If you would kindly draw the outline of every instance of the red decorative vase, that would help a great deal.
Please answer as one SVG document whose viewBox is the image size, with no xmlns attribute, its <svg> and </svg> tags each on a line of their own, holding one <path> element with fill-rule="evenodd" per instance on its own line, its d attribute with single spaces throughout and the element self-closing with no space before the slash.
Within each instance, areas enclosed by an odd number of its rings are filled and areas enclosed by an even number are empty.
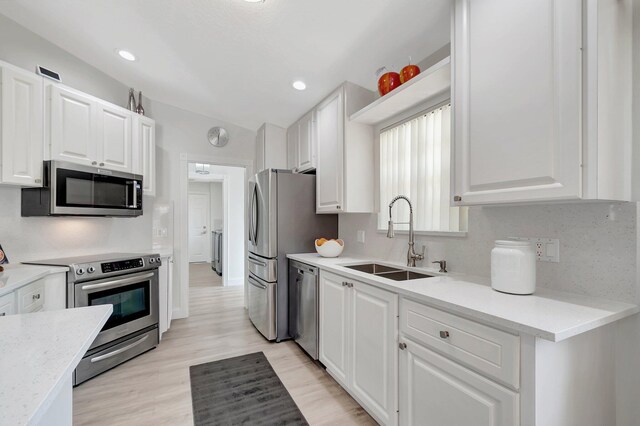
<svg viewBox="0 0 640 426">
<path fill-rule="evenodd" d="M 401 85 L 401 79 L 400 75 L 396 72 L 388 72 L 379 77 L 378 84 L 378 90 L 380 95 L 384 96 L 388 93 Z"/>
</svg>

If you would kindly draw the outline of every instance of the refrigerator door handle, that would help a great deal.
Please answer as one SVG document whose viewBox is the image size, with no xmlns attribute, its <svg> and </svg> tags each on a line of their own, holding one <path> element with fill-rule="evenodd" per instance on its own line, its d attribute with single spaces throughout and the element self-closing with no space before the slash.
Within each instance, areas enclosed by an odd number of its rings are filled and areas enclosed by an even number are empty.
<svg viewBox="0 0 640 426">
<path fill-rule="evenodd" d="M 254 193 L 253 195 L 254 199 L 254 204 L 253 202 L 254 207 L 255 217 L 254 224 L 253 228 L 254 228 L 253 232 L 254 238 L 254 245 L 256 245 L 257 247 L 258 241 L 258 233 L 259 221 L 260 221 L 259 217 L 258 196 L 258 190 L 257 183 L 255 187 L 254 185 Z"/>
<path fill-rule="evenodd" d="M 255 264 L 259 266 L 265 267 L 268 265 L 265 262 L 259 261 L 249 256 L 248 261 L 251 263 Z"/>
<path fill-rule="evenodd" d="M 261 284 L 251 277 L 249 277 L 249 283 L 255 287 L 262 289 L 267 289 L 267 287 L 265 285 Z"/>
<path fill-rule="evenodd" d="M 253 235 L 253 221 L 254 197 L 253 197 L 255 189 L 255 183 L 254 186 L 253 191 L 250 198 L 249 208 L 248 227 L 249 240 L 251 244 L 254 244 Z"/>
</svg>

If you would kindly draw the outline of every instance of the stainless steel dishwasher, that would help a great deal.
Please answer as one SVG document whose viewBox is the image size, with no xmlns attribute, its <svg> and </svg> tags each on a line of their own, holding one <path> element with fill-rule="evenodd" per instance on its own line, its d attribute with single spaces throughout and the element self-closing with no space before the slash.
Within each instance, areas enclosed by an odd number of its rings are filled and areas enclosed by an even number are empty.
<svg viewBox="0 0 640 426">
<path fill-rule="evenodd" d="M 289 260 L 289 331 L 290 335 L 299 345 L 304 350 L 316 361 L 319 355 L 319 335 L 318 304 L 319 300 L 318 289 L 318 268 L 292 260 Z"/>
</svg>

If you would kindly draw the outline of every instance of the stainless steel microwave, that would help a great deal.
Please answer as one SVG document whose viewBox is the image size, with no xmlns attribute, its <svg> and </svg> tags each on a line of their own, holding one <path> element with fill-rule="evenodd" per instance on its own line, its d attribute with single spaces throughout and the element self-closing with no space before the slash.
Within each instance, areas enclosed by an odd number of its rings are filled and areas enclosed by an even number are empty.
<svg viewBox="0 0 640 426">
<path fill-rule="evenodd" d="M 132 217 L 142 215 L 143 211 L 142 202 L 142 176 L 129 173 L 113 171 L 101 168 L 80 165 L 72 163 L 59 161 L 45 161 L 43 173 L 43 188 L 22 188 L 21 212 L 23 217 L 34 216 L 93 216 Z"/>
</svg>

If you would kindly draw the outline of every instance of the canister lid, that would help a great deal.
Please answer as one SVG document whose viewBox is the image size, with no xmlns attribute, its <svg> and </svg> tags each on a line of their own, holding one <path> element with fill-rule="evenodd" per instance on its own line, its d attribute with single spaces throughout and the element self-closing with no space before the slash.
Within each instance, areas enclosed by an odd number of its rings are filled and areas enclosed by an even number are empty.
<svg viewBox="0 0 640 426">
<path fill-rule="evenodd" d="M 507 239 L 503 240 L 496 240 L 495 243 L 496 246 L 511 247 L 530 247 L 532 246 L 531 242 L 526 240 L 510 239 Z"/>
</svg>

